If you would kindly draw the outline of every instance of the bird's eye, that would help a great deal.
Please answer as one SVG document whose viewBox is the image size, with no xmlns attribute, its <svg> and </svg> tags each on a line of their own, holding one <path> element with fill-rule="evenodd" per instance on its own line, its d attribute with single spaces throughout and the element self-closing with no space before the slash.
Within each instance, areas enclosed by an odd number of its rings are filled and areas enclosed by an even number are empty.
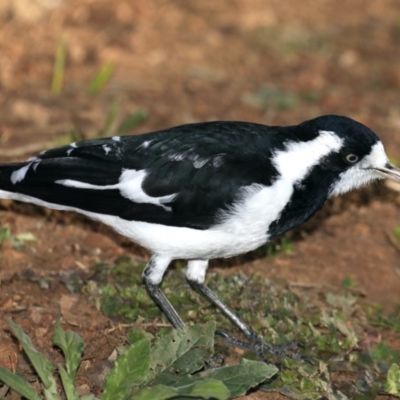
<svg viewBox="0 0 400 400">
<path fill-rule="evenodd" d="M 348 164 L 353 164 L 357 162 L 359 159 L 359 158 L 356 154 L 350 153 L 351 154 L 347 154 L 345 157 L 346 162 L 350 163 Z"/>
</svg>

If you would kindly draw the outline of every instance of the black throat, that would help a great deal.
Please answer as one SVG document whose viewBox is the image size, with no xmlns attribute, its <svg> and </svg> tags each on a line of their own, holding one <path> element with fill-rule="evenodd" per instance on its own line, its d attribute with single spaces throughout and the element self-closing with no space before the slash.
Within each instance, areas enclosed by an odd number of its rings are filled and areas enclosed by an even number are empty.
<svg viewBox="0 0 400 400">
<path fill-rule="evenodd" d="M 270 240 L 274 239 L 296 226 L 301 224 L 310 218 L 323 206 L 329 195 L 331 187 L 339 177 L 337 172 L 324 170 L 321 166 L 317 165 L 310 172 L 302 181 L 295 183 L 293 192 L 290 200 L 284 208 L 279 218 L 270 225 L 267 233 Z"/>
</svg>

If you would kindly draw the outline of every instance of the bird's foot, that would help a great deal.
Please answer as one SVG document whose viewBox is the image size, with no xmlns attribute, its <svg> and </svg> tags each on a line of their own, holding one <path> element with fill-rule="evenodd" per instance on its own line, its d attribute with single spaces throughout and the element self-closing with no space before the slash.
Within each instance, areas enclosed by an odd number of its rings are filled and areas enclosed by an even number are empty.
<svg viewBox="0 0 400 400">
<path fill-rule="evenodd" d="M 279 360 L 283 360 L 286 356 L 296 361 L 302 361 L 303 359 L 298 352 L 299 346 L 294 342 L 290 342 L 286 344 L 276 345 L 272 345 L 264 341 L 262 337 L 254 332 L 253 331 L 247 341 L 243 341 L 235 338 L 223 331 L 217 329 L 216 334 L 222 337 L 227 344 L 231 346 L 237 347 L 255 354 L 259 360 L 266 362 L 270 362 L 269 358 L 272 357 Z"/>
</svg>

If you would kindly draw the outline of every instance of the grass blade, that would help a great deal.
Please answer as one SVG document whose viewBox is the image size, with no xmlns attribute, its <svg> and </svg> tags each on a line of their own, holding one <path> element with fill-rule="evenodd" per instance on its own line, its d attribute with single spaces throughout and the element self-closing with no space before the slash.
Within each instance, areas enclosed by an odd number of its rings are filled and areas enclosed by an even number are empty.
<svg viewBox="0 0 400 400">
<path fill-rule="evenodd" d="M 57 387 L 56 383 L 52 374 L 53 370 L 53 366 L 47 358 L 34 347 L 30 338 L 23 330 L 9 319 L 8 318 L 8 322 L 14 334 L 17 338 L 22 346 L 26 354 L 34 367 L 34 368 L 41 380 L 45 388 L 46 398 L 50 399 L 60 399 L 57 392 Z"/>
<path fill-rule="evenodd" d="M 12 234 L 11 236 L 10 228 L 6 226 L 4 227 L 0 227 L 0 247 L 4 241 L 12 239 Z"/>
<path fill-rule="evenodd" d="M 65 68 L 66 54 L 66 39 L 62 36 L 59 40 L 57 45 L 54 63 L 53 71 L 53 75 L 51 87 L 51 92 L 54 94 L 58 94 L 61 92 L 63 84 Z"/>
<path fill-rule="evenodd" d="M 139 111 L 129 116 L 121 123 L 117 129 L 117 134 L 122 134 L 128 132 L 138 125 L 142 123 L 147 119 L 148 115 L 147 111 L 145 110 L 139 110 Z"/>
<path fill-rule="evenodd" d="M 77 392 L 76 391 L 74 384 L 74 380 L 72 380 L 70 376 L 64 368 L 60 365 L 59 364 L 58 368 L 64 390 L 67 400 L 79 400 L 79 396 Z"/>
<path fill-rule="evenodd" d="M 91 81 L 88 89 L 90 94 L 94 95 L 98 93 L 105 85 L 110 79 L 116 67 L 115 62 L 111 61 L 108 61 L 101 69 Z"/>
<path fill-rule="evenodd" d="M 5 368 L 0 366 L 0 381 L 8 386 L 16 392 L 25 398 L 29 400 L 41 400 L 37 394 L 24 379 Z"/>
</svg>

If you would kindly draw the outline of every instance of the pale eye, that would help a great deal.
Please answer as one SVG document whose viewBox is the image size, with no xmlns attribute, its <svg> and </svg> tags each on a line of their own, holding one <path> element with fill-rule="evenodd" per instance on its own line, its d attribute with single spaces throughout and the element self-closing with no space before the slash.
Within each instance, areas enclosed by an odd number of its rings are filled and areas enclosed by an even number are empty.
<svg viewBox="0 0 400 400">
<path fill-rule="evenodd" d="M 359 158 L 356 154 L 350 153 L 351 154 L 347 154 L 345 157 L 346 162 L 350 163 L 348 164 L 353 164 L 357 162 L 359 159 Z"/>
</svg>

